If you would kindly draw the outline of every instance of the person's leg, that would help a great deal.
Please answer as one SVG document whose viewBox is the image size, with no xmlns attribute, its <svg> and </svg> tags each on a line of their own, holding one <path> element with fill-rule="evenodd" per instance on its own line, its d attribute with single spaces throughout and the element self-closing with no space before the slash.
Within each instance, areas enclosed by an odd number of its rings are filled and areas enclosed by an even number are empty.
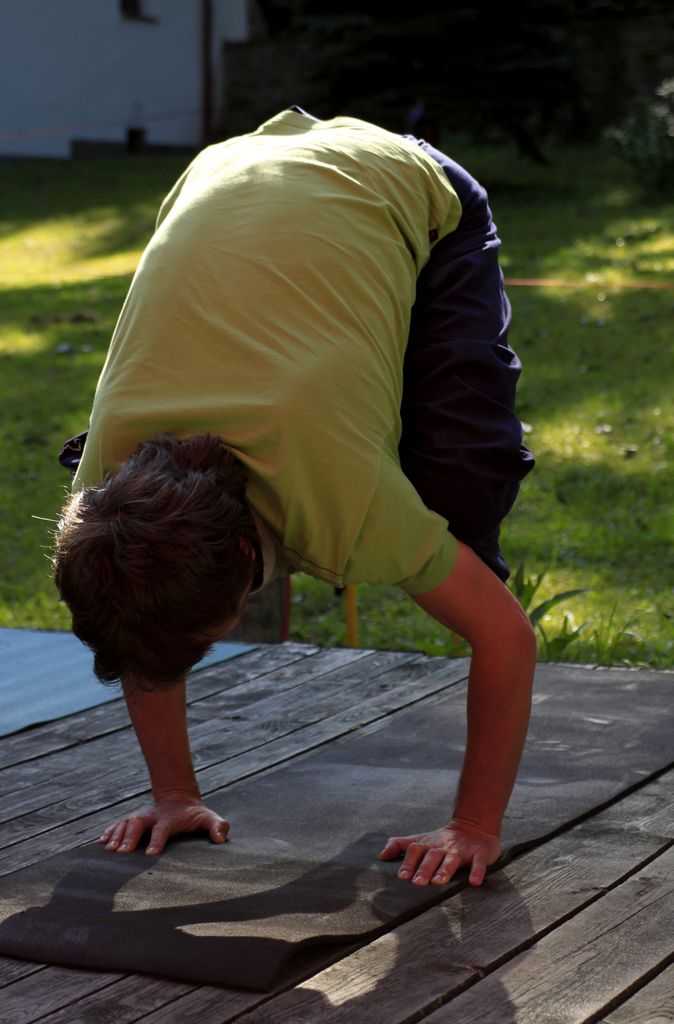
<svg viewBox="0 0 674 1024">
<path fill-rule="evenodd" d="M 522 444 L 521 425 L 514 412 L 516 386 L 522 365 L 506 340 L 511 314 L 497 257 L 500 244 L 484 189 L 459 165 L 426 143 L 416 141 L 443 167 L 462 204 L 462 216 L 457 229 L 434 246 L 429 261 L 419 277 L 404 370 L 402 413 L 403 430 L 399 450 L 402 468 L 429 507 L 443 515 L 455 536 L 471 546 L 502 580 L 510 573 L 499 548 L 499 526 L 516 499 L 520 481 L 534 466 L 533 456 Z"/>
</svg>

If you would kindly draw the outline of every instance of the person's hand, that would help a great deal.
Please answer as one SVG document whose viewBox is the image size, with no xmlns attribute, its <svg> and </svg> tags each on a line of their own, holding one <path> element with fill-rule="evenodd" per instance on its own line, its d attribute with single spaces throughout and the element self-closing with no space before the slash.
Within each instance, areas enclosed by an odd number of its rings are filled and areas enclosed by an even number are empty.
<svg viewBox="0 0 674 1024">
<path fill-rule="evenodd" d="M 150 839 L 145 853 L 155 855 L 161 853 L 170 837 L 178 833 L 204 831 L 208 833 L 212 842 L 221 843 L 225 841 L 229 831 L 229 823 L 214 812 L 207 808 L 196 795 L 180 792 L 173 792 L 162 796 L 154 806 L 135 815 L 121 819 L 107 827 L 97 841 L 110 852 L 129 853 L 136 849 L 144 833 L 151 829 Z"/>
<path fill-rule="evenodd" d="M 401 880 L 411 880 L 414 885 L 446 884 L 462 865 L 470 865 L 469 883 L 477 887 L 484 879 L 487 867 L 498 859 L 501 854 L 501 847 L 497 838 L 466 824 L 453 822 L 448 826 L 426 833 L 401 837 L 391 837 L 379 856 L 382 861 L 405 857 L 397 875 Z"/>
</svg>

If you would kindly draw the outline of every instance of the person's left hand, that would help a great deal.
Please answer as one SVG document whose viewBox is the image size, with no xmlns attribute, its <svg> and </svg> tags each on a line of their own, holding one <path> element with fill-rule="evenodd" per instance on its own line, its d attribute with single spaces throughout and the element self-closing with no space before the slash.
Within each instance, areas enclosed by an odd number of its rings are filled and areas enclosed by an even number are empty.
<svg viewBox="0 0 674 1024">
<path fill-rule="evenodd" d="M 407 836 L 390 838 L 379 856 L 380 860 L 391 860 L 404 856 L 403 862 L 398 872 L 398 877 L 403 880 L 411 880 L 414 885 L 446 884 L 463 864 L 470 865 L 469 883 L 477 887 L 483 882 L 487 867 L 501 856 L 501 846 L 498 839 L 462 823 L 453 822 L 449 825 L 431 832 Z"/>
</svg>

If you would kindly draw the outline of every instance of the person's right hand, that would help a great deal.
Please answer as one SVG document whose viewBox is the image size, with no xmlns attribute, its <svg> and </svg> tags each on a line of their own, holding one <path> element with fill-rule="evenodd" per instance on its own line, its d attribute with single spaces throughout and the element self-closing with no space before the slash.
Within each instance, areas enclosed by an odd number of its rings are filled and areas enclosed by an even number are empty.
<svg viewBox="0 0 674 1024">
<path fill-rule="evenodd" d="M 136 849 L 144 833 L 151 829 L 150 839 L 145 852 L 152 855 L 161 853 L 170 837 L 179 833 L 203 831 L 208 832 L 211 842 L 222 843 L 227 839 L 230 823 L 205 806 L 198 796 L 182 792 L 171 792 L 158 799 L 154 806 L 135 815 L 121 819 L 107 827 L 97 841 L 111 852 L 129 853 Z"/>
</svg>

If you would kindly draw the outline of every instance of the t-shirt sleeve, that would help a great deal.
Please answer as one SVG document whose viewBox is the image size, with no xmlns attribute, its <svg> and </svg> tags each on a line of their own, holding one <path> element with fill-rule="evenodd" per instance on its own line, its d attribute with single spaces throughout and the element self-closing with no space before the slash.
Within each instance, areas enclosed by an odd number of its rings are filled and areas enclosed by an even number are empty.
<svg viewBox="0 0 674 1024">
<path fill-rule="evenodd" d="M 446 519 L 426 507 L 412 484 L 403 473 L 397 460 L 385 454 L 382 458 L 379 481 L 345 572 L 345 582 L 369 582 L 395 585 L 412 595 L 425 593 L 439 586 L 453 569 L 458 553 L 457 541 L 449 531 Z"/>
</svg>

